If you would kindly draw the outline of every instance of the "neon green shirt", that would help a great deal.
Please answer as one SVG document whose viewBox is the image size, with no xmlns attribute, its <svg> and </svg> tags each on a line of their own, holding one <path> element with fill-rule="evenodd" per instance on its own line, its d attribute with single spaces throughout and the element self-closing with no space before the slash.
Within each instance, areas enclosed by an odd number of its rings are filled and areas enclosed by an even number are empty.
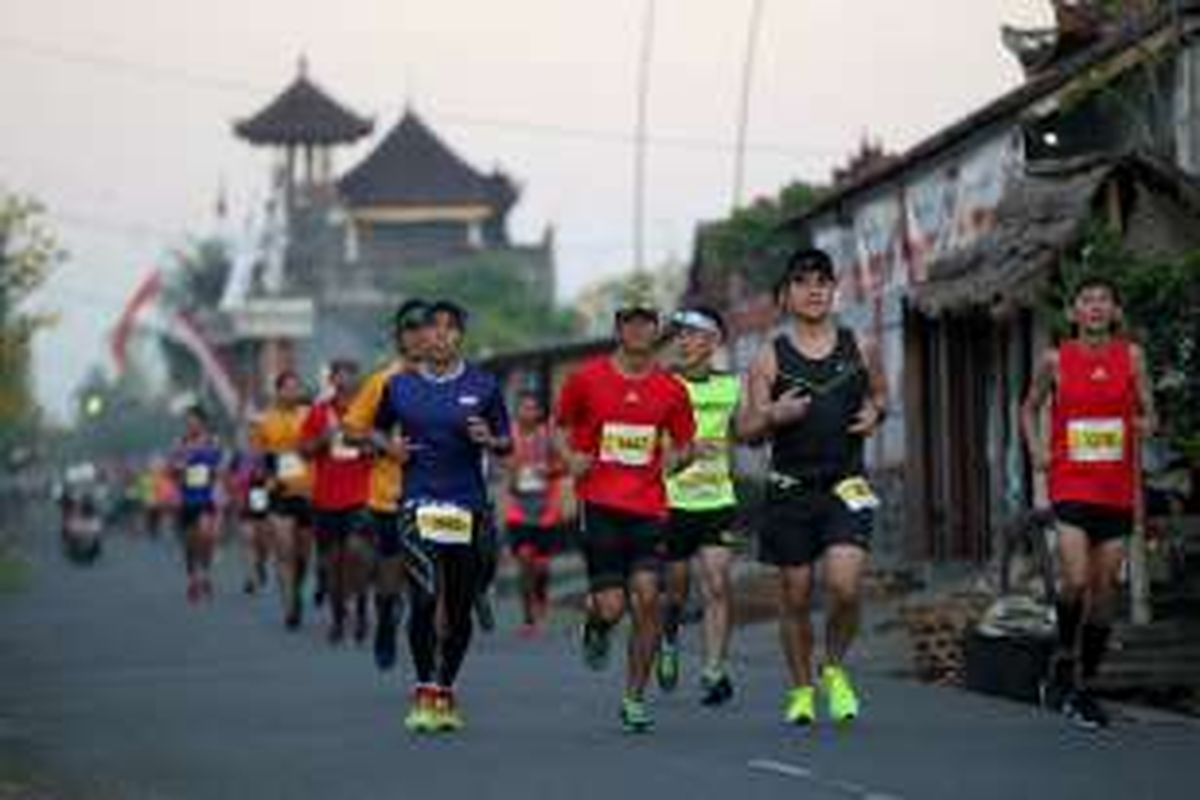
<svg viewBox="0 0 1200 800">
<path fill-rule="evenodd" d="M 678 376 L 688 391 L 696 423 L 696 445 L 704 447 L 712 447 L 715 453 L 701 456 L 685 470 L 671 477 L 667 483 L 670 508 L 691 511 L 703 511 L 723 509 L 737 504 L 731 473 L 731 454 L 730 425 L 738 405 L 740 396 L 740 380 L 734 375 L 713 373 L 706 380 L 694 381 Z"/>
</svg>

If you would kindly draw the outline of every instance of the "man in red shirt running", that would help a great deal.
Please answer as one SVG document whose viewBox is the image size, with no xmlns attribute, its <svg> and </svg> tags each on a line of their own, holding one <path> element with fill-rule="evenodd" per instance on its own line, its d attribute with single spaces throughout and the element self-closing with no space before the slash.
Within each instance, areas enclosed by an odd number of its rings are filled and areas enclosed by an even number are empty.
<svg viewBox="0 0 1200 800">
<path fill-rule="evenodd" d="M 318 552 L 328 580 L 332 622 L 329 632 L 330 643 L 339 643 L 344 636 L 347 600 L 353 597 L 355 605 L 354 636 L 356 641 L 362 642 L 368 633 L 366 590 L 371 565 L 372 543 L 364 512 L 368 497 L 372 458 L 367 451 L 349 442 L 343 428 L 343 419 L 356 391 L 358 368 L 354 361 L 338 360 L 330 368 L 330 397 L 313 405 L 302 426 L 302 450 L 311 459 L 314 475 L 312 496 Z"/>
<path fill-rule="evenodd" d="M 1034 469 L 1047 474 L 1048 495 L 1057 520 L 1060 584 L 1057 612 L 1059 647 L 1043 700 L 1083 727 L 1094 729 L 1108 725 L 1108 717 L 1086 688 L 1097 673 L 1109 640 L 1125 540 L 1131 531 L 1139 479 L 1135 467 L 1134 450 L 1155 425 L 1153 400 L 1143 350 L 1119 334 L 1121 312 L 1116 287 L 1103 278 L 1088 278 L 1077 287 L 1070 312 L 1074 335 L 1044 354 L 1021 410 L 1022 429 Z M 1049 441 L 1041 435 L 1039 413 L 1048 398 L 1051 402 Z"/>
<path fill-rule="evenodd" d="M 658 312 L 650 302 L 630 301 L 616 313 L 615 323 L 618 348 L 614 355 L 591 360 L 567 378 L 559 396 L 557 420 L 565 439 L 563 449 L 580 501 L 581 540 L 587 565 L 591 596 L 582 634 L 585 661 L 591 669 L 602 669 L 608 661 L 610 631 L 623 618 L 627 590 L 631 605 L 632 629 L 629 642 L 625 693 L 619 714 L 626 732 L 647 732 L 654 724 L 643 698 L 659 638 L 659 587 L 660 555 L 667 513 L 664 471 L 672 474 L 691 463 L 695 424 L 688 395 L 682 384 L 655 362 L 660 332 Z"/>
</svg>

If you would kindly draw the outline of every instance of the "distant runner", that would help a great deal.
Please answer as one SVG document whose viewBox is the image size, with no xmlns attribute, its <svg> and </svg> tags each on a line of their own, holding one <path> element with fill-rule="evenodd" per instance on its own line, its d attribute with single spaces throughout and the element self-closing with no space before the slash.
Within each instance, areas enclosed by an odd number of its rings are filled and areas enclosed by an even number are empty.
<svg viewBox="0 0 1200 800">
<path fill-rule="evenodd" d="M 1089 278 L 1077 286 L 1069 312 L 1074 330 L 1073 336 L 1044 353 L 1022 408 L 1022 429 L 1034 469 L 1047 473 L 1049 498 L 1057 521 L 1057 540 L 1060 574 L 1057 613 L 1058 649 L 1042 701 L 1086 729 L 1105 727 L 1111 721 L 1090 690 L 1109 644 L 1126 541 L 1132 530 L 1139 479 L 1134 454 L 1142 438 L 1152 433 L 1157 422 L 1144 351 L 1120 334 L 1120 299 L 1116 287 L 1104 278 Z M 1048 438 L 1041 431 L 1038 417 L 1047 400 L 1051 401 Z"/>
</svg>

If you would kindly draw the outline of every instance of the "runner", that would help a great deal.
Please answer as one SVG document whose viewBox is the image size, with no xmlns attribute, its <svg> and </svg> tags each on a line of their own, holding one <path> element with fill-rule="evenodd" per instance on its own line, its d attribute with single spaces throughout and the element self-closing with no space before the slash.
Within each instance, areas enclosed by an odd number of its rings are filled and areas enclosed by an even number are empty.
<svg viewBox="0 0 1200 800">
<path fill-rule="evenodd" d="M 464 725 L 453 688 L 470 643 L 473 625 L 471 613 L 484 556 L 480 551 L 480 539 L 490 511 L 483 465 L 485 454 L 505 455 L 511 447 L 508 417 L 496 379 L 463 360 L 461 350 L 467 314 L 454 303 L 439 301 L 429 306 L 430 327 L 427 355 L 418 372 L 397 374 L 388 384 L 374 424 L 387 437 L 399 430 L 403 435 L 392 453 L 405 465 L 403 496 L 408 531 L 419 541 L 416 546 L 433 568 L 424 578 L 430 585 L 415 580 L 410 584 L 409 643 L 417 678 L 406 726 L 414 732 L 455 731 Z"/>
<path fill-rule="evenodd" d="M 581 501 L 581 540 L 586 558 L 590 589 L 587 618 L 582 628 L 584 662 L 592 669 L 603 669 L 609 658 L 611 630 L 624 616 L 628 590 L 632 622 L 628 651 L 625 690 L 620 709 L 621 726 L 628 732 L 647 732 L 654 724 L 644 696 L 659 638 L 659 587 L 660 552 L 667 515 L 664 461 L 669 473 L 688 466 L 695 426 L 685 387 L 655 362 L 660 329 L 658 312 L 649 301 L 629 299 L 614 317 L 618 348 L 614 355 L 592 359 L 567 378 L 559 396 L 557 421 L 563 435 L 562 450 L 576 482 L 576 493 Z"/>
<path fill-rule="evenodd" d="M 395 375 L 416 370 L 427 345 L 429 323 L 428 304 L 418 299 L 408 299 L 400 306 L 393 318 L 393 330 L 396 354 L 393 360 L 367 378 L 344 417 L 345 430 L 353 437 L 360 437 L 365 446 L 370 446 L 374 456 L 368 503 L 376 547 L 376 626 L 374 638 L 374 657 L 379 670 L 390 670 L 396 660 L 396 630 L 402 614 L 400 605 L 405 582 L 405 569 L 400 540 L 399 511 L 403 469 L 391 452 L 394 443 L 386 436 L 372 429 L 385 389 Z"/>
<path fill-rule="evenodd" d="M 244 451 L 234 457 L 230 472 L 230 493 L 236 511 L 246 576 L 243 583 L 243 593 L 253 595 L 267 583 L 267 565 L 270 554 L 270 527 L 268 517 L 270 502 L 268 477 L 261 460 L 252 454 Z"/>
<path fill-rule="evenodd" d="M 811 598 L 816 564 L 822 564 L 826 596 L 825 660 L 820 674 L 831 720 L 844 723 L 860 715 L 860 701 L 843 664 L 859 626 L 861 586 L 877 500 L 864 477 L 864 439 L 876 430 L 885 414 L 886 386 L 876 349 L 865 345 L 848 329 L 839 326 L 833 314 L 835 278 L 832 260 L 821 250 L 802 250 L 790 258 L 777 289 L 781 305 L 790 317 L 786 330 L 775 335 L 758 353 L 748 375 L 747 398 L 738 409 L 738 435 L 749 440 L 767 439 L 771 445 L 771 472 L 760 543 L 761 560 L 778 568 L 781 592 L 781 637 L 792 683 L 786 702 L 785 720 L 803 726 L 815 721 Z"/>
<path fill-rule="evenodd" d="M 1060 578 L 1057 610 L 1058 650 L 1043 696 L 1044 702 L 1085 728 L 1107 727 L 1110 719 L 1087 688 L 1098 672 L 1110 636 L 1120 572 L 1125 556 L 1124 539 L 1131 533 L 1138 482 L 1134 453 L 1140 439 L 1155 430 L 1155 411 L 1143 350 L 1120 334 L 1121 307 L 1116 287 L 1103 278 L 1088 278 L 1076 288 L 1070 312 L 1074 335 L 1044 354 L 1022 407 L 1021 422 L 1032 464 L 1037 472 L 1046 472 L 1048 493 L 1056 518 Z M 1039 426 L 1040 412 L 1049 398 L 1051 402 L 1048 443 Z"/>
<path fill-rule="evenodd" d="M 338 644 L 344 638 L 347 603 L 352 600 L 354 611 L 353 635 L 356 642 L 364 642 L 368 631 L 367 587 L 373 556 L 365 511 L 373 461 L 367 450 L 349 441 L 344 431 L 344 414 L 357 388 L 358 366 L 351 360 L 336 360 L 330 367 L 329 379 L 331 396 L 313 405 L 304 422 L 302 430 L 302 450 L 310 462 L 313 474 L 312 497 L 318 556 L 322 562 L 326 576 L 331 622 L 328 636 L 331 643 Z"/>
<path fill-rule="evenodd" d="M 506 480 L 505 523 L 512 554 L 519 564 L 523 622 L 519 632 L 524 638 L 536 635 L 548 616 L 549 565 L 557 546 L 556 538 L 563 522 L 562 481 L 565 470 L 552 431 L 546 423 L 543 405 L 537 392 L 527 391 L 520 395 L 513 435 L 513 452 L 507 461 Z"/>
<path fill-rule="evenodd" d="M 264 457 L 271 477 L 271 507 L 269 515 L 278 584 L 284 608 L 285 626 L 290 630 L 297 630 L 302 623 L 303 607 L 301 592 L 312 544 L 311 537 L 309 499 L 311 483 L 308 466 L 300 452 L 302 424 L 309 410 L 303 399 L 303 386 L 298 374 L 292 371 L 281 372 L 275 381 L 276 403 L 262 415 L 252 430 L 251 443 L 253 448 Z"/>
<path fill-rule="evenodd" d="M 735 376 L 714 370 L 713 359 L 726 333 L 721 315 L 712 308 L 697 306 L 677 312 L 671 319 L 680 360 L 678 375 L 689 393 L 697 429 L 697 461 L 668 482 L 670 517 L 665 549 L 667 564 L 663 632 L 657 663 L 659 687 L 671 692 L 679 681 L 679 632 L 691 582 L 691 561 L 698 556 L 703 600 L 704 667 L 701 674 L 702 704 L 718 706 L 733 698 L 733 684 L 728 672 L 731 609 L 730 588 L 737 503 L 731 472 L 732 427 L 740 395 L 740 380 Z"/>
<path fill-rule="evenodd" d="M 211 567 L 218 536 L 218 522 L 215 496 L 223 455 L 219 443 L 210 432 L 207 415 L 198 405 L 187 409 L 185 417 L 185 430 L 173 454 L 172 462 L 180 488 L 179 529 L 183 539 L 187 580 L 187 600 L 193 604 L 212 597 Z"/>
</svg>

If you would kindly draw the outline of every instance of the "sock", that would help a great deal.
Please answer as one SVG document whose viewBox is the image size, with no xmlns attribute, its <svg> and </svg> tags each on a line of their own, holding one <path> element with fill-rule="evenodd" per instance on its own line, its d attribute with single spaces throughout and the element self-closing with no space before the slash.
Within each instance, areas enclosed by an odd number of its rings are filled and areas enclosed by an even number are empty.
<svg viewBox="0 0 1200 800">
<path fill-rule="evenodd" d="M 1110 626 L 1088 623 L 1083 626 L 1081 634 L 1081 644 L 1080 663 L 1083 677 L 1085 681 L 1093 679 L 1098 673 L 1100 666 L 1107 651 L 1112 628 Z"/>
<path fill-rule="evenodd" d="M 1068 601 L 1060 600 L 1057 605 L 1058 642 L 1060 654 L 1072 659 L 1077 652 L 1077 648 L 1079 637 L 1079 631 L 1082 621 L 1082 603 L 1077 600 Z"/>
</svg>

